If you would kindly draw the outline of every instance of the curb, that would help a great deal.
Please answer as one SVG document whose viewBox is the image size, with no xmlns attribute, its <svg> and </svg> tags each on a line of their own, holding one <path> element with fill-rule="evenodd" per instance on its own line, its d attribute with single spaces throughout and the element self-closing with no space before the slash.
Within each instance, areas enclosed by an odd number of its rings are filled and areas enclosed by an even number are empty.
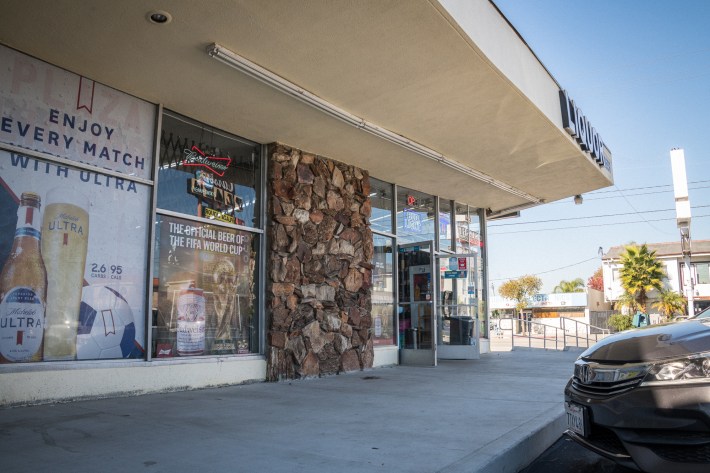
<svg viewBox="0 0 710 473">
<path fill-rule="evenodd" d="M 566 418 L 562 406 L 560 405 L 521 425 L 501 437 L 490 442 L 484 446 L 442 469 L 437 473 L 517 473 L 528 465 L 561 437 L 566 427 Z"/>
</svg>

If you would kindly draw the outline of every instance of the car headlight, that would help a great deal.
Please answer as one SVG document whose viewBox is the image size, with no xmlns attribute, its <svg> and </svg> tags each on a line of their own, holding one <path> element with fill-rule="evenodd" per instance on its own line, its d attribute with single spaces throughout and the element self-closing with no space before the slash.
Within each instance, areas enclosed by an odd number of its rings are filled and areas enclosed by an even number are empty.
<svg viewBox="0 0 710 473">
<path fill-rule="evenodd" d="M 706 352 L 685 357 L 652 364 L 641 385 L 656 385 L 679 384 L 704 383 L 710 383 L 710 352 Z"/>
</svg>

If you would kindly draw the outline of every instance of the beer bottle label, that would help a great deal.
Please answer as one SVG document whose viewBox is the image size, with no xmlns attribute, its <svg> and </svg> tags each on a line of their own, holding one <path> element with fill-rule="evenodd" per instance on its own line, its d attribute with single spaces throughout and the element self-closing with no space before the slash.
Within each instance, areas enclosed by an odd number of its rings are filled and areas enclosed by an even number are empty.
<svg viewBox="0 0 710 473">
<path fill-rule="evenodd" d="M 20 237 L 28 236 L 40 240 L 41 238 L 41 232 L 35 228 L 29 227 L 18 227 L 15 232 L 15 238 Z"/>
<path fill-rule="evenodd" d="M 378 338 L 382 336 L 383 329 L 382 324 L 382 318 L 378 315 L 375 319 L 375 337 L 379 337 Z"/>
<path fill-rule="evenodd" d="M 180 356 L 199 355 L 203 355 L 205 348 L 205 301 L 202 290 L 190 288 L 182 292 L 178 299 L 177 343 L 177 351 Z"/>
<path fill-rule="evenodd" d="M 44 322 L 44 303 L 41 298 L 33 289 L 26 287 L 16 287 L 11 289 L 0 303 L 0 352 L 6 360 L 15 362 L 20 361 L 28 361 L 39 352 L 43 338 Z"/>
</svg>

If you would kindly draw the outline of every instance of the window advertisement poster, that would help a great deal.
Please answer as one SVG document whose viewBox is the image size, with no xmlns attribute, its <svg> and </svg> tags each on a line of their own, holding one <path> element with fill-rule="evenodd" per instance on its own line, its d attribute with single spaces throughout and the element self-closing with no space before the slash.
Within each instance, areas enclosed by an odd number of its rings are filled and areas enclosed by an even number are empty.
<svg viewBox="0 0 710 473">
<path fill-rule="evenodd" d="M 393 239 L 375 234 L 373 238 L 374 245 L 372 278 L 373 282 L 372 293 L 373 345 L 395 345 L 395 325 L 394 321 L 395 309 L 393 254 Z"/>
<path fill-rule="evenodd" d="M 397 204 L 398 208 L 396 220 L 397 225 L 396 232 L 399 238 L 399 244 L 406 243 L 412 243 L 435 239 L 436 229 L 434 224 L 436 214 L 435 201 L 434 196 L 409 189 L 398 187 L 397 200 Z"/>
<path fill-rule="evenodd" d="M 405 208 L 403 211 L 403 225 L 405 230 L 412 233 L 422 233 L 423 229 L 422 228 L 423 213 L 415 211 L 411 209 Z"/>
<path fill-rule="evenodd" d="M 0 361 L 9 362 L 129 358 L 143 358 L 145 339 L 145 313 L 149 209 L 152 191 L 150 186 L 93 171 L 66 166 L 24 155 L 0 150 L 0 322 Z"/>
<path fill-rule="evenodd" d="M 439 216 L 439 232 L 442 239 L 446 240 L 450 240 L 451 236 L 450 223 L 450 212 L 445 213 L 440 211 Z"/>
<path fill-rule="evenodd" d="M 258 239 L 250 232 L 168 216 L 160 215 L 156 231 L 158 270 L 154 288 L 157 292 L 157 311 L 154 322 L 154 358 L 161 358 L 209 355 L 248 354 L 258 352 L 256 320 L 254 316 L 255 298 L 255 259 Z"/>
<path fill-rule="evenodd" d="M 52 155 L 145 179 L 151 179 L 155 121 L 157 109 L 154 105 L 91 80 L 0 45 L 0 142 Z"/>
</svg>

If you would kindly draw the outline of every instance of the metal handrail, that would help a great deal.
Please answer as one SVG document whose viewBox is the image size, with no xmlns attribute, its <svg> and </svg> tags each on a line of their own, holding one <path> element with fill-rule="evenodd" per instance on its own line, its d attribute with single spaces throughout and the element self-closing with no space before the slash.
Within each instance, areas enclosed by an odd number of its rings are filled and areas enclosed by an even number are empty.
<svg viewBox="0 0 710 473">
<path fill-rule="evenodd" d="M 551 337 L 547 337 L 546 333 L 548 329 L 556 331 L 554 339 L 555 345 L 554 350 L 566 350 L 566 345 L 564 341 L 565 337 L 565 331 L 561 328 L 534 321 L 515 317 L 504 317 L 502 318 L 497 318 L 497 330 L 506 331 L 511 331 L 511 349 L 515 348 L 515 338 L 528 338 L 528 348 L 532 348 L 532 340 L 542 340 L 544 349 L 548 349 L 547 344 L 549 338 L 552 343 Z M 529 329 L 522 332 L 528 335 L 516 334 L 515 326 L 518 321 Z M 542 336 L 534 336 L 532 328 L 536 326 L 542 327 Z M 510 328 L 502 327 L 501 322 L 505 320 L 510 322 Z M 559 333 L 562 332 L 562 346 L 560 349 L 560 340 Z"/>
<path fill-rule="evenodd" d="M 493 331 L 511 331 L 511 348 L 515 347 L 516 338 L 528 338 L 527 347 L 532 347 L 532 340 L 542 340 L 543 348 L 547 349 L 547 343 L 552 341 L 551 337 L 546 336 L 547 331 L 551 330 L 555 331 L 554 341 L 556 350 L 560 349 L 565 350 L 569 347 L 575 347 L 579 348 L 584 347 L 580 342 L 586 341 L 586 347 L 592 346 L 590 342 L 597 342 L 611 333 L 609 329 L 599 327 L 573 319 L 562 317 L 559 318 L 560 327 L 518 317 L 504 317 L 495 319 L 496 323 L 496 327 Z M 522 330 L 523 334 L 516 334 L 516 321 L 523 325 L 521 326 L 529 330 Z M 568 322 L 574 322 L 574 335 L 568 335 L 572 329 L 568 327 Z M 575 343 L 568 345 L 567 342 L 569 337 L 574 337 Z M 503 327 L 502 321 L 509 321 L 509 327 Z M 602 333 L 591 334 L 591 329 L 595 329 Z M 535 335 L 535 332 L 542 332 L 542 336 Z M 561 343 L 562 348 L 558 347 Z M 579 336 L 582 331 L 583 335 Z"/>
<path fill-rule="evenodd" d="M 602 338 L 610 334 L 610 330 L 599 327 L 583 322 L 577 320 L 564 317 L 560 317 L 560 324 L 565 333 L 565 345 L 568 331 L 566 321 L 575 322 L 575 345 L 578 349 L 580 347 L 579 340 L 579 332 L 578 325 L 585 326 L 584 332 L 586 335 L 586 347 L 590 347 L 590 336 L 592 328 L 596 329 L 602 332 L 603 337 Z M 599 334 L 595 332 L 593 339 L 595 343 L 599 341 Z"/>
</svg>

